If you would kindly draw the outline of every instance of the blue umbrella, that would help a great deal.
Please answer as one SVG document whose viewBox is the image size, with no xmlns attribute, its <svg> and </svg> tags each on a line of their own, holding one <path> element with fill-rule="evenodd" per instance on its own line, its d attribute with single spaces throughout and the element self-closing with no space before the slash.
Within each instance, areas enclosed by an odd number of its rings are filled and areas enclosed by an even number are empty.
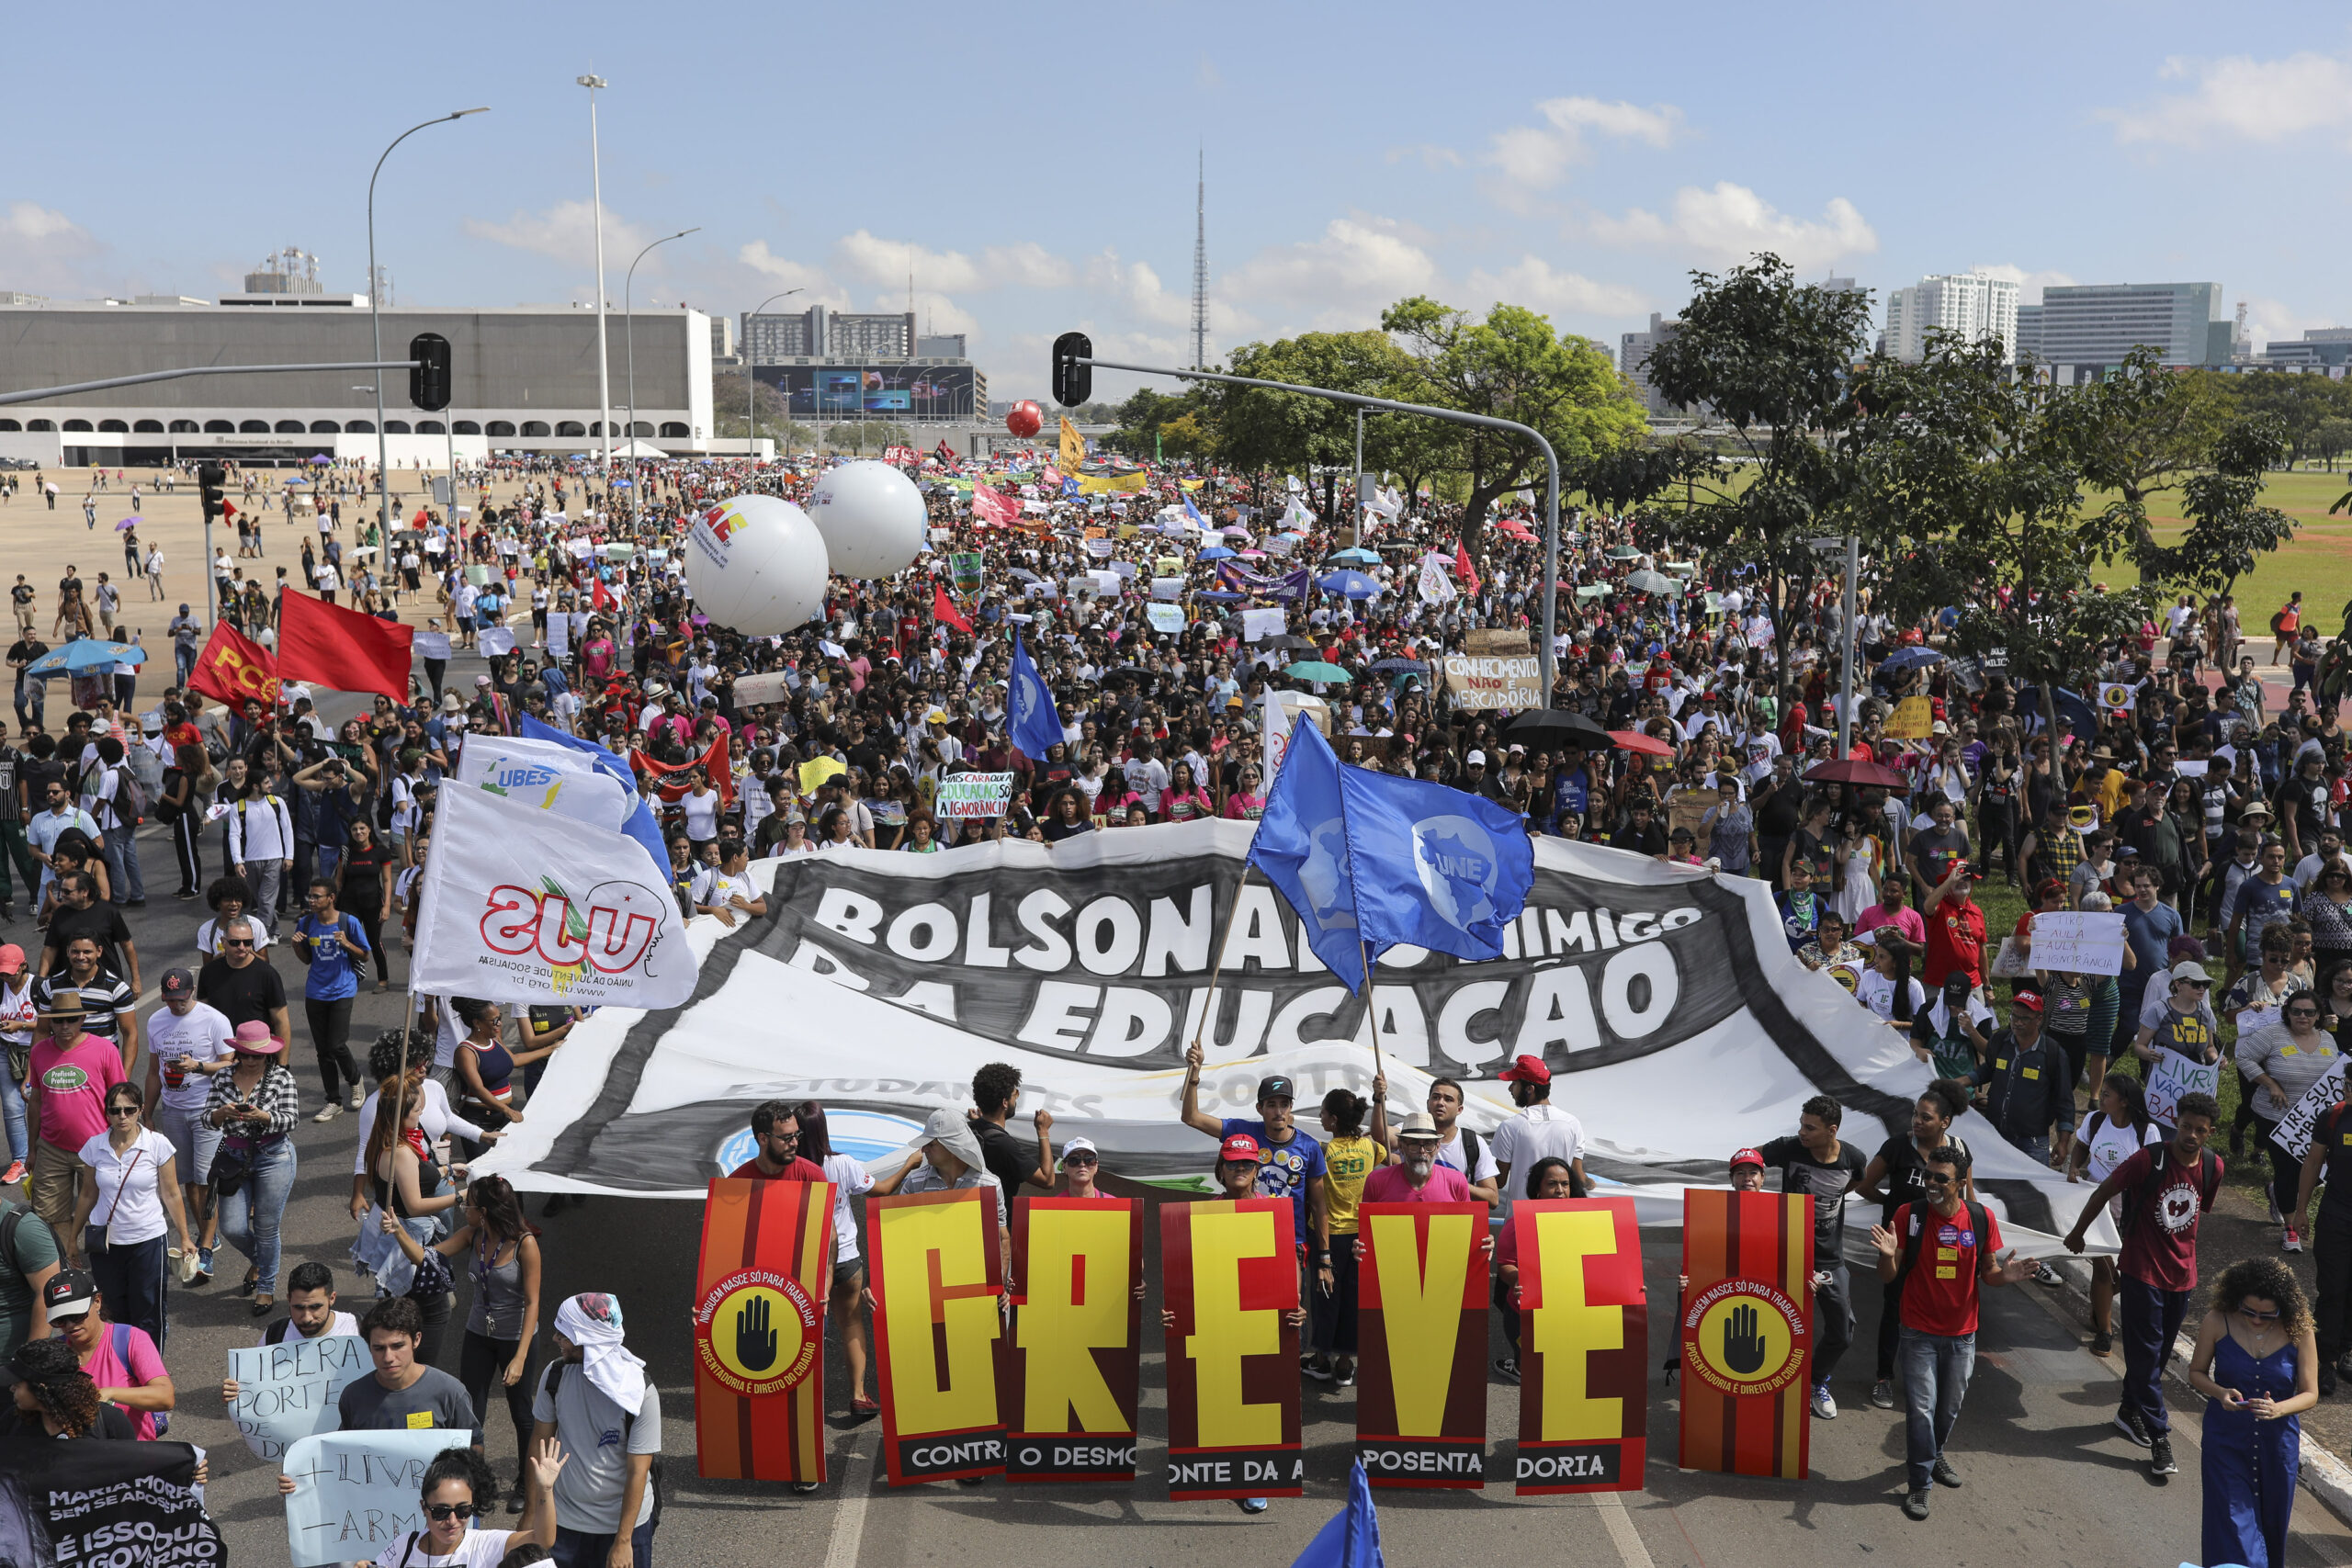
<svg viewBox="0 0 2352 1568">
<path fill-rule="evenodd" d="M 1225 546 L 1214 546 L 1204 549 L 1198 553 L 1198 559 L 1207 561 L 1220 560 L 1233 558 L 1238 553 Z"/>
<path fill-rule="evenodd" d="M 1900 648 L 1879 663 L 1878 670 L 1889 673 L 1897 673 L 1914 668 L 1942 661 L 1945 656 L 1936 650 L 1921 646 Z"/>
<path fill-rule="evenodd" d="M 43 679 L 53 675 L 111 671 L 119 664 L 141 665 L 147 660 L 144 649 L 125 643 L 80 638 L 40 657 L 27 668 L 27 675 Z"/>
<path fill-rule="evenodd" d="M 1351 600 L 1367 600 L 1384 592 L 1381 584 L 1364 574 L 1351 570 L 1341 570 L 1319 580 L 1318 584 L 1325 592 L 1337 593 Z"/>
<path fill-rule="evenodd" d="M 1377 565 L 1381 558 L 1376 552 L 1358 547 L 1339 551 L 1329 558 L 1333 561 L 1341 561 Z"/>
</svg>

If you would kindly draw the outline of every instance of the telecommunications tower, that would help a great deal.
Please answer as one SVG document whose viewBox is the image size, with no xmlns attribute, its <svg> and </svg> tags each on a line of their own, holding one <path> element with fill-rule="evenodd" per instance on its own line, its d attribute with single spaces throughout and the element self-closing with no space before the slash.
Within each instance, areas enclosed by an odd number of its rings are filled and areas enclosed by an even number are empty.
<svg viewBox="0 0 2352 1568">
<path fill-rule="evenodd" d="M 1202 153 L 1196 186 L 1196 239 L 1193 270 L 1191 328 L 1193 345 L 1193 369 L 1208 368 L 1208 278 L 1205 257 L 1204 157 Z"/>
</svg>

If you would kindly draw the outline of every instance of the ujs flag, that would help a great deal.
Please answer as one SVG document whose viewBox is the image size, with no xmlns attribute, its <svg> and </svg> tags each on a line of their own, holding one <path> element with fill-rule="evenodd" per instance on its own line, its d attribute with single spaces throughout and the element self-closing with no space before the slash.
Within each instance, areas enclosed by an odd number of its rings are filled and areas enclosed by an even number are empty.
<svg viewBox="0 0 2352 1568">
<path fill-rule="evenodd" d="M 1269 794 L 1249 857 L 1293 905 L 1317 956 L 1353 990 L 1363 986 L 1365 963 L 1396 945 L 1410 943 L 1473 961 L 1501 957 L 1503 928 L 1521 912 L 1532 884 L 1532 852 L 1521 818 L 1498 805 L 1433 782 L 1404 779 L 1342 765 L 1312 719 L 1302 718 L 1294 728 L 1280 773 Z"/>
<path fill-rule="evenodd" d="M 1045 760 L 1051 746 L 1064 742 L 1064 734 L 1050 691 L 1021 638 L 1016 635 L 1009 684 L 1007 732 L 1015 748 L 1033 761 Z"/>
</svg>

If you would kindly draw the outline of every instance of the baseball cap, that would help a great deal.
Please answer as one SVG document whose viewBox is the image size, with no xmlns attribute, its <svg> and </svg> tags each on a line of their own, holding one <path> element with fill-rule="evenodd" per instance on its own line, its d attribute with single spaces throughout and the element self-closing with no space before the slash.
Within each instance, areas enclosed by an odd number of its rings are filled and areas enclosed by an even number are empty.
<svg viewBox="0 0 2352 1568">
<path fill-rule="evenodd" d="M 1098 1164 L 1100 1159 L 1099 1150 L 1091 1140 L 1083 1136 L 1075 1136 L 1067 1142 L 1062 1152 L 1062 1161 L 1065 1165 L 1073 1156 L 1081 1153 L 1092 1156 Z"/>
<path fill-rule="evenodd" d="M 1237 1133 L 1227 1137 L 1222 1142 L 1218 1157 L 1220 1162 L 1241 1162 L 1259 1163 L 1261 1157 L 1261 1150 L 1258 1140 L 1250 1134 Z"/>
<path fill-rule="evenodd" d="M 1465 766 L 1474 766 L 1484 765 L 1487 761 L 1484 751 L 1480 750 L 1472 750 L 1465 758 Z"/>
<path fill-rule="evenodd" d="M 2170 978 L 2173 982 L 2188 981 L 2210 983 L 2211 978 L 2208 973 L 2200 964 L 2192 960 L 2186 960 L 2173 966 L 2170 972 Z"/>
<path fill-rule="evenodd" d="M 1541 1057 L 1531 1055 L 1521 1055 L 1498 1075 L 1499 1081 L 1548 1084 L 1552 1076 L 1547 1066 Z"/>
<path fill-rule="evenodd" d="M 17 974 L 26 967 L 27 958 L 22 947 L 13 944 L 0 944 L 0 973 Z"/>
<path fill-rule="evenodd" d="M 166 1000 L 194 996 L 195 977 L 189 970 L 184 967 L 175 967 L 165 971 L 160 982 L 161 994 Z"/>
<path fill-rule="evenodd" d="M 1276 1075 L 1262 1078 L 1258 1085 L 1255 1102 L 1261 1103 L 1273 1099 L 1295 1100 L 1295 1081 L 1287 1076 Z"/>
<path fill-rule="evenodd" d="M 1440 1134 L 1432 1117 L 1426 1112 L 1413 1112 L 1405 1117 L 1399 1125 L 1398 1137 L 1405 1139 L 1424 1139 L 1433 1142 L 1438 1141 Z"/>
<path fill-rule="evenodd" d="M 2018 993 L 2011 1000 L 2012 1010 L 2020 1010 L 2041 1013 L 2043 1010 L 2043 1001 L 2041 996 L 2033 992 L 2027 991 Z"/>
<path fill-rule="evenodd" d="M 1763 1169 L 1767 1163 L 1758 1150 L 1748 1146 L 1736 1151 L 1729 1160 L 1729 1168 L 1735 1170 L 1744 1165 L 1751 1165 Z"/>
<path fill-rule="evenodd" d="M 42 1296 L 48 1317 L 53 1322 L 59 1319 L 82 1317 L 92 1309 L 98 1290 L 90 1272 L 76 1269 L 64 1269 L 54 1275 L 43 1288 Z"/>
</svg>

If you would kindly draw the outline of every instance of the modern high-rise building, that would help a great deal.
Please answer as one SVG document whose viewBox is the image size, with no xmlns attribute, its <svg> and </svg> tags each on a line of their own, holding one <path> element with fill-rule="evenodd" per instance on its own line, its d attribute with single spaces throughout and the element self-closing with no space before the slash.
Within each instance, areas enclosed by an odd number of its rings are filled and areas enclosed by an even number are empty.
<svg viewBox="0 0 2352 1568">
<path fill-rule="evenodd" d="M 1953 333 L 1971 343 L 1991 338 L 2001 343 L 2005 357 L 2014 359 L 2018 327 L 2018 285 L 1977 269 L 1963 275 L 1931 275 L 1915 285 L 1890 291 L 1887 303 L 1885 351 L 1890 356 L 1911 363 L 1924 359 L 1928 336 L 1939 331 Z"/>
<path fill-rule="evenodd" d="M 2232 358 L 2233 328 L 2222 310 L 2222 286 L 2213 282 L 2050 286 L 2043 290 L 2037 358 L 2052 367 L 2071 367 L 2075 381 L 2119 365 L 2136 348 L 2153 348 L 2164 366 L 2228 365 Z"/>
<path fill-rule="evenodd" d="M 1647 331 L 1621 333 L 1619 369 L 1631 381 L 1651 417 L 1661 417 L 1680 412 L 1666 401 L 1651 383 L 1645 368 L 1648 355 L 1655 346 L 1671 338 L 1679 330 L 1680 322 L 1652 312 Z"/>
<path fill-rule="evenodd" d="M 820 305 L 797 313 L 745 314 L 741 337 L 745 354 L 755 366 L 801 358 L 836 357 L 861 360 L 909 359 L 917 356 L 917 323 L 913 311 L 870 314 L 833 311 Z"/>
<path fill-rule="evenodd" d="M 2020 304 L 2017 310 L 2013 360 L 2021 364 L 2030 359 L 2039 362 L 2046 359 L 2041 351 L 2043 307 L 2038 304 L 2027 305 Z"/>
</svg>

